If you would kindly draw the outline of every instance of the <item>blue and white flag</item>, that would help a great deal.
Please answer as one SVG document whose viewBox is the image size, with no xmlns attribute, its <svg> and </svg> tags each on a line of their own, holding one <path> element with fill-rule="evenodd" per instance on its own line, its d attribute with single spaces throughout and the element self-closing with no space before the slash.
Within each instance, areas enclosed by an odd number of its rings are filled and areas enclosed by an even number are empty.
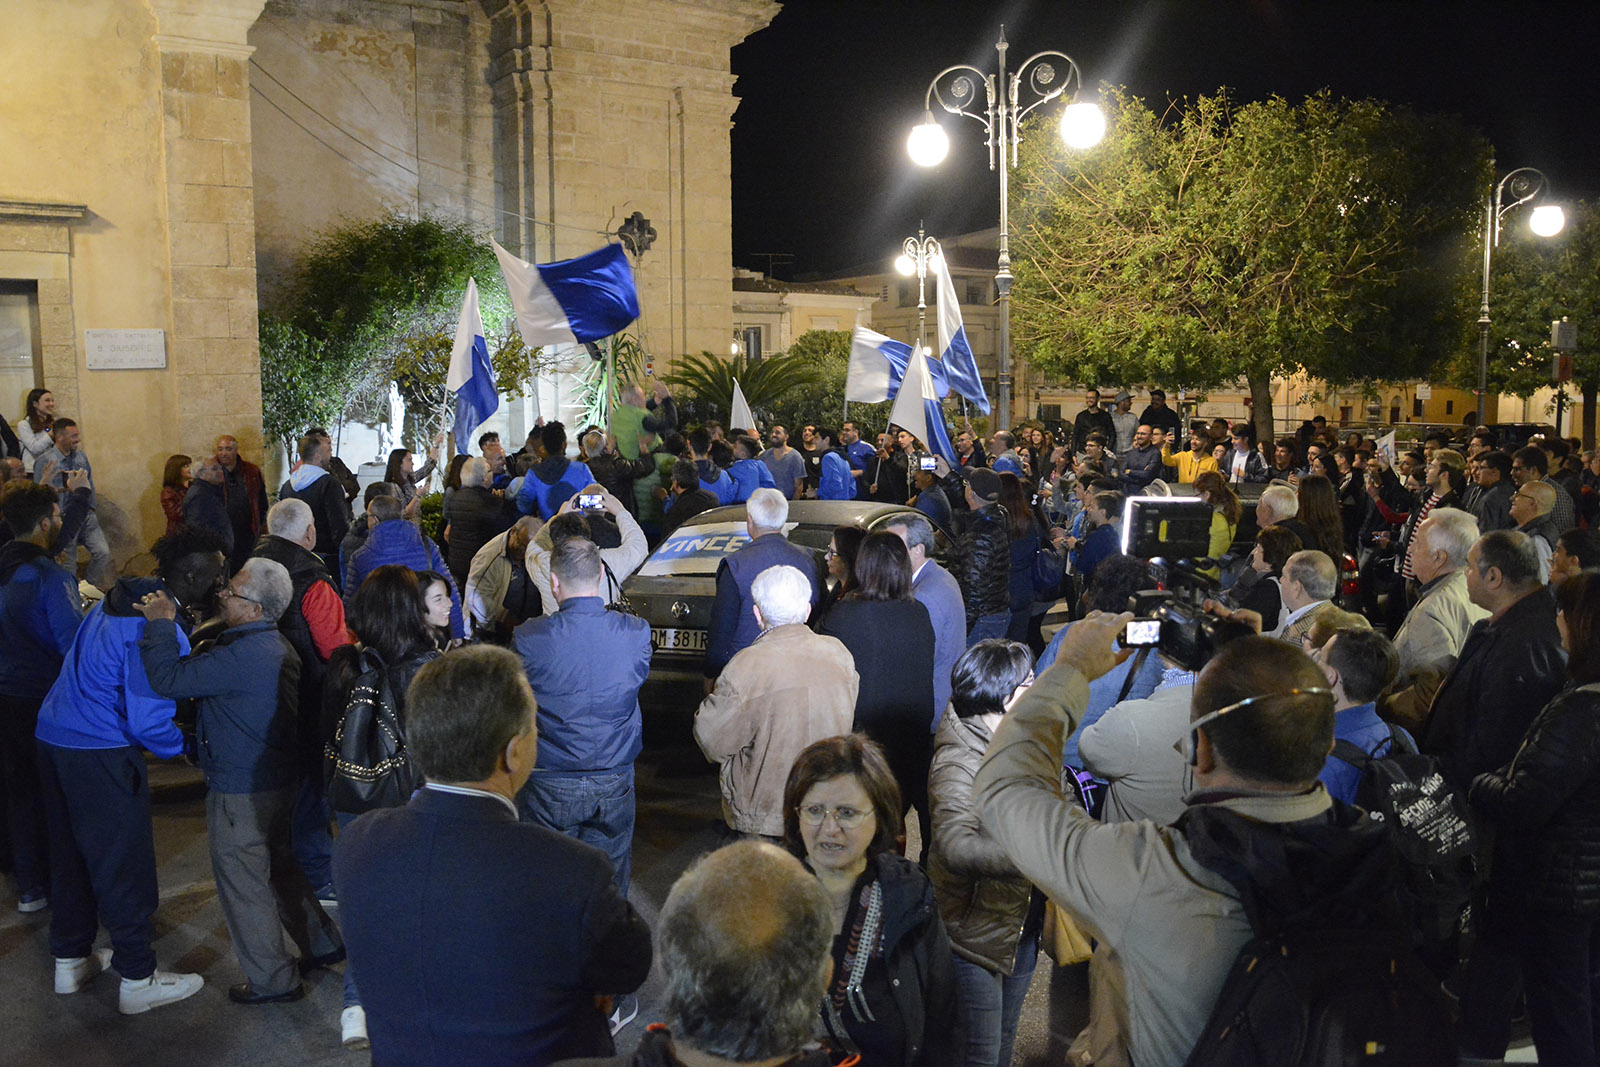
<svg viewBox="0 0 1600 1067">
<path fill-rule="evenodd" d="M 458 454 L 466 455 L 473 432 L 497 410 L 499 401 L 493 368 L 488 355 L 475 278 L 469 278 L 459 319 L 446 384 L 456 397 L 456 418 L 453 430 Z"/>
<path fill-rule="evenodd" d="M 919 440 L 931 452 L 942 456 L 953 466 L 958 466 L 958 459 L 947 432 L 944 415 L 930 371 L 932 364 L 921 352 L 912 352 L 905 376 L 905 386 L 899 390 L 889 416 L 889 422 L 906 430 Z"/>
<path fill-rule="evenodd" d="M 966 335 L 955 290 L 946 261 L 942 255 L 935 258 L 937 290 L 937 332 L 941 363 L 951 389 L 971 402 L 986 414 L 990 412 L 990 406 L 975 359 Z"/>
<path fill-rule="evenodd" d="M 638 317 L 640 310 L 632 273 L 621 245 L 613 244 L 572 260 L 536 265 L 523 261 L 492 241 L 516 314 L 517 330 L 530 349 L 548 344 L 593 342 L 619 332 Z"/>
<path fill-rule="evenodd" d="M 854 329 L 845 389 L 845 401 L 876 403 L 894 398 L 898 393 L 913 351 L 912 346 L 858 325 Z M 943 398 L 950 392 L 943 365 L 936 361 L 926 364 L 938 397 Z"/>
</svg>

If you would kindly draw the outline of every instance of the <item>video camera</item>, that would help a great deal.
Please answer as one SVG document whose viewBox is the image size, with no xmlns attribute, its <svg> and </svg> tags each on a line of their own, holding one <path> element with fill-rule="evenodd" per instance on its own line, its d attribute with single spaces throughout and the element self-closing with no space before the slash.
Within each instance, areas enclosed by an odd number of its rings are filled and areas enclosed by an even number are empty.
<svg viewBox="0 0 1600 1067">
<path fill-rule="evenodd" d="M 1182 670 L 1199 671 L 1216 651 L 1221 629 L 1228 624 L 1203 610 L 1203 601 L 1219 594 L 1219 584 L 1200 570 L 1216 564 L 1208 556 L 1213 509 L 1206 502 L 1194 497 L 1132 497 L 1125 501 L 1122 530 L 1122 551 L 1129 556 L 1148 559 L 1153 588 L 1137 592 L 1131 600 L 1135 618 L 1129 625 L 1123 643 L 1130 647 L 1156 648 L 1166 660 Z"/>
</svg>

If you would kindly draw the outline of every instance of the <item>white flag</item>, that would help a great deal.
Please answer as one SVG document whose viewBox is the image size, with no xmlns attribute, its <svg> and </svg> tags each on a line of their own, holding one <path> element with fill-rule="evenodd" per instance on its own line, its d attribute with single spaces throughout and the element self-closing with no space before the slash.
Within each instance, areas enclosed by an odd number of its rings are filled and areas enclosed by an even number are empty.
<svg viewBox="0 0 1600 1067">
<path fill-rule="evenodd" d="M 737 379 L 734 379 L 734 383 L 731 412 L 729 424 L 729 429 L 742 428 L 753 434 L 758 433 L 754 418 Z"/>
</svg>

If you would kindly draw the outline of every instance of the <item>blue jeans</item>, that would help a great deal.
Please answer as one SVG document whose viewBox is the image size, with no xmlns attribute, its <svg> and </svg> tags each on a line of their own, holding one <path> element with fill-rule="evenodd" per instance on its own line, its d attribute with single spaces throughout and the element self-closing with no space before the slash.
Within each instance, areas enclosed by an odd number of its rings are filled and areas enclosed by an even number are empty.
<svg viewBox="0 0 1600 1067">
<path fill-rule="evenodd" d="M 326 800 L 320 772 L 307 772 L 303 776 L 295 795 L 291 820 L 291 842 L 292 852 L 314 890 L 319 891 L 332 883 L 332 852 L 333 840 L 330 828 L 330 810 Z"/>
<path fill-rule="evenodd" d="M 969 630 L 967 647 L 971 647 L 982 640 L 993 638 L 1005 638 L 1011 621 L 1011 611 L 1007 611 L 978 617 Z"/>
<path fill-rule="evenodd" d="M 966 1067 L 1008 1067 L 1011 1061 L 1015 1034 L 1037 959 L 1038 939 L 1036 935 L 1022 939 L 1018 946 L 1016 958 L 1011 976 L 1003 976 L 958 956 L 955 960 L 958 984 L 958 993 L 965 1024 L 967 1042 Z"/>
<path fill-rule="evenodd" d="M 361 1005 L 359 992 L 354 981 L 353 968 L 353 960 L 347 959 L 345 967 L 343 982 L 343 1007 L 347 1008 Z M 334 817 L 341 835 L 349 825 L 360 816 L 342 812 L 335 812 Z"/>
<path fill-rule="evenodd" d="M 517 802 L 523 821 L 537 824 L 595 846 L 611 857 L 615 870 L 614 879 L 621 895 L 627 898 L 631 872 L 631 849 L 635 818 L 634 771 L 631 765 L 622 769 L 592 774 L 570 775 L 534 772 L 518 795 Z"/>
</svg>

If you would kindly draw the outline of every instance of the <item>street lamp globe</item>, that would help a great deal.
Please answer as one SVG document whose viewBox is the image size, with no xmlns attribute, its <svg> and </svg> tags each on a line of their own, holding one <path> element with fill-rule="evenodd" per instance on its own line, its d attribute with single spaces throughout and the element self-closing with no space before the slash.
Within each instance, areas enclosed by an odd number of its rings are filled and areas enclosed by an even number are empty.
<svg viewBox="0 0 1600 1067">
<path fill-rule="evenodd" d="M 1106 131 L 1106 118 L 1098 105 L 1092 102 L 1077 102 L 1063 109 L 1059 127 L 1062 140 L 1068 147 L 1081 150 L 1093 147 L 1101 141 Z"/>
<path fill-rule="evenodd" d="M 927 269 L 937 272 L 943 269 L 943 262 L 942 253 L 936 252 L 928 257 L 927 262 Z"/>
<path fill-rule="evenodd" d="M 1559 234 L 1564 226 L 1564 210 L 1558 205 L 1542 205 L 1534 208 L 1531 214 L 1529 224 L 1533 233 L 1542 237 L 1549 237 Z"/>
<path fill-rule="evenodd" d="M 909 136 L 907 143 L 908 154 L 916 165 L 926 167 L 936 166 L 944 160 L 948 154 L 950 145 L 948 135 L 932 117 L 931 111 L 926 111 L 924 122 L 914 127 Z"/>
<path fill-rule="evenodd" d="M 908 277 L 914 274 L 916 270 L 916 264 L 908 255 L 902 254 L 895 259 L 894 266 L 897 272 L 904 276 Z"/>
</svg>

